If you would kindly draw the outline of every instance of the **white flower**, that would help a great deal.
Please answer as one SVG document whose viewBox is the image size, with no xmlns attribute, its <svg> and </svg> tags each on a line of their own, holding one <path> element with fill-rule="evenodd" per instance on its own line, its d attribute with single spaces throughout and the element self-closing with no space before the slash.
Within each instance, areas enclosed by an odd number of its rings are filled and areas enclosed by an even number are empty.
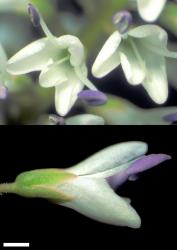
<svg viewBox="0 0 177 250">
<path fill-rule="evenodd" d="M 87 78 L 87 68 L 85 64 L 85 58 L 84 47 L 80 40 L 77 37 L 69 35 L 65 35 L 58 38 L 52 35 L 48 29 L 42 18 L 40 17 L 39 21 L 47 37 L 38 40 L 32 43 L 24 48 L 15 55 L 8 61 L 7 70 L 12 74 L 17 75 L 24 74 L 35 71 L 41 71 L 39 82 L 41 86 L 46 88 L 51 87 L 55 87 L 56 90 L 55 95 L 55 103 L 57 112 L 62 116 L 66 115 L 72 107 L 75 102 L 77 98 L 78 93 L 86 86 L 93 90 L 97 90 L 94 86 Z M 34 13 L 34 19 L 38 19 L 36 10 Z"/>
<path fill-rule="evenodd" d="M 137 0 L 138 10 L 140 14 L 140 15 L 145 21 L 152 22 L 156 20 L 162 11 L 166 3 L 166 0 Z"/>
<path fill-rule="evenodd" d="M 171 52 L 167 50 L 167 45 L 168 37 L 167 33 L 163 29 L 158 26 L 154 25 L 144 25 L 130 30 L 124 34 L 120 34 L 120 32 L 116 31 L 110 36 L 101 50 L 93 65 L 92 72 L 94 76 L 100 78 L 105 76 L 121 64 L 125 75 L 128 82 L 133 85 L 137 85 L 142 84 L 150 96 L 156 103 L 160 104 L 164 103 L 167 99 L 168 95 L 168 83 L 167 78 L 165 56 L 173 58 L 177 58 L 177 54 L 175 52 Z"/>
<path fill-rule="evenodd" d="M 28 197 L 45 197 L 47 198 L 56 196 L 58 191 L 58 204 L 71 208 L 93 219 L 110 224 L 116 225 L 127 226 L 137 228 L 140 226 L 140 218 L 131 205 L 123 198 L 117 195 L 109 185 L 106 178 L 124 170 L 128 168 L 132 162 L 134 160 L 145 154 L 147 150 L 147 144 L 140 142 L 128 142 L 115 145 L 105 149 L 87 159 L 76 166 L 63 170 L 50 169 L 42 170 L 36 170 L 20 174 L 16 179 L 15 183 L 9 184 L 0 184 L 0 192 L 13 192 Z"/>
<path fill-rule="evenodd" d="M 35 170 L 23 173 L 16 177 L 15 183 L 3 184 L 0 185 L 0 193 L 15 193 L 27 197 L 35 198 L 39 197 L 48 199 L 60 205 L 71 208 L 82 214 L 95 220 L 109 224 L 120 226 L 126 226 L 134 228 L 139 228 L 141 224 L 141 220 L 138 214 L 130 204 L 130 200 L 126 198 L 121 197 L 113 190 L 128 180 L 135 180 L 135 176 L 140 173 L 153 167 L 166 160 L 172 159 L 170 156 L 163 154 L 154 154 L 147 156 L 143 155 L 147 152 L 147 143 L 132 141 L 134 142 L 127 142 L 114 145 L 102 150 L 75 166 L 67 169 L 43 169 Z"/>
</svg>

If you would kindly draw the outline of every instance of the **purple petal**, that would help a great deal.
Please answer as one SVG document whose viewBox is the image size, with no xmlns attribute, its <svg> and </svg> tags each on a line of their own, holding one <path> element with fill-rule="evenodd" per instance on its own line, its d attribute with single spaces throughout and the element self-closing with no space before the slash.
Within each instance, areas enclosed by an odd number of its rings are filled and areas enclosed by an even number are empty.
<svg viewBox="0 0 177 250">
<path fill-rule="evenodd" d="M 127 173 L 130 177 L 130 175 L 134 175 L 140 173 L 149 169 L 163 162 L 163 161 L 170 160 L 171 158 L 171 156 L 164 154 L 150 154 L 152 155 L 144 156 L 134 162 L 133 163 L 127 170 Z"/>
<path fill-rule="evenodd" d="M 173 122 L 177 122 L 177 113 L 172 113 L 170 114 L 169 114 L 163 117 L 163 118 L 165 121 L 173 123 Z"/>
<path fill-rule="evenodd" d="M 103 93 L 99 91 L 85 90 L 83 91 L 82 91 L 78 94 L 78 98 L 86 102 L 88 105 L 93 106 L 97 106 L 105 104 L 107 101 L 107 96 Z"/>
<path fill-rule="evenodd" d="M 115 189 L 121 185 L 126 181 L 129 179 L 130 180 L 135 180 L 135 178 L 133 177 L 137 176 L 137 174 L 147 170 L 163 162 L 163 161 L 170 160 L 171 158 L 171 156 L 164 154 L 150 154 L 152 155 L 145 156 L 133 162 L 128 169 L 118 174 L 107 178 L 107 180 L 110 185 L 113 189 Z"/>
</svg>

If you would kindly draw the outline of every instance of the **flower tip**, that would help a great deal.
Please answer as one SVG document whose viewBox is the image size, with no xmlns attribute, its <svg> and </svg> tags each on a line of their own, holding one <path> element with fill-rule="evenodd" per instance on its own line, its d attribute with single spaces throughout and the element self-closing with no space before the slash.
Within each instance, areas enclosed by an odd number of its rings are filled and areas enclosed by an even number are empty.
<svg viewBox="0 0 177 250">
<path fill-rule="evenodd" d="M 28 5 L 28 12 L 30 16 L 32 24 L 35 26 L 33 27 L 39 27 L 40 25 L 40 15 L 36 7 L 30 3 Z"/>
<path fill-rule="evenodd" d="M 128 219 L 125 225 L 126 226 L 127 226 L 134 229 L 139 229 L 141 226 L 141 219 L 140 217 L 134 208 L 129 205 L 128 204 L 129 208 L 129 212 Z"/>
<path fill-rule="evenodd" d="M 112 21 L 113 23 L 121 34 L 125 33 L 129 30 L 128 29 L 132 22 L 132 17 L 131 13 L 125 10 L 123 11 L 118 12 L 113 16 Z"/>
<path fill-rule="evenodd" d="M 90 90 L 83 90 L 85 91 L 81 91 L 78 95 L 78 98 L 81 100 L 85 101 L 88 105 L 93 106 L 99 106 L 105 104 L 107 101 L 107 97 L 103 92 Z"/>
<path fill-rule="evenodd" d="M 166 91 L 161 92 L 163 91 L 159 92 L 161 91 L 158 92 L 158 90 L 155 94 L 154 92 L 154 96 L 151 96 L 151 97 L 156 104 L 161 105 L 165 104 L 166 100 L 167 102 L 168 96 L 168 91 L 164 90 Z"/>
<path fill-rule="evenodd" d="M 130 227 L 134 229 L 139 229 L 141 226 L 141 219 L 138 215 L 136 219 L 137 220 L 135 220 L 131 223 Z"/>
</svg>

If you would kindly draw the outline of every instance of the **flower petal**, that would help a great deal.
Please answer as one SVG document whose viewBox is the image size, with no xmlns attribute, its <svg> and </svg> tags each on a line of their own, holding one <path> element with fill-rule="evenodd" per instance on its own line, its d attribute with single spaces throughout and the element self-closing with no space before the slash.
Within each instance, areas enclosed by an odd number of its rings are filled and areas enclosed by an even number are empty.
<svg viewBox="0 0 177 250">
<path fill-rule="evenodd" d="M 58 85 L 62 83 L 67 81 L 67 74 L 65 66 L 65 64 L 60 64 L 56 63 L 51 65 L 46 66 L 42 72 L 41 73 L 39 77 L 39 82 L 41 86 L 46 88 L 51 87 L 53 87 Z"/>
<path fill-rule="evenodd" d="M 158 104 L 162 104 L 165 103 L 168 97 L 168 83 L 166 69 L 166 65 L 164 57 L 159 55 L 154 55 L 154 54 L 147 51 L 146 55 L 144 56 L 146 57 L 147 71 L 146 77 L 143 83 L 144 88 L 145 88 L 152 100 Z"/>
<path fill-rule="evenodd" d="M 104 119 L 98 116 L 93 115 L 89 114 L 85 114 L 83 115 L 78 115 L 68 118 L 65 120 L 67 126 L 68 125 L 104 125 Z"/>
<path fill-rule="evenodd" d="M 132 37 L 137 40 L 138 38 L 139 44 L 140 42 L 142 47 L 143 45 L 144 50 L 147 49 L 151 51 L 155 54 L 159 54 L 170 57 L 176 57 L 176 53 L 175 52 L 171 52 L 167 50 L 168 39 L 168 35 L 166 31 L 160 27 L 156 25 L 143 25 L 133 29 L 128 32 L 129 36 Z"/>
<path fill-rule="evenodd" d="M 34 71 L 39 71 L 43 69 L 49 62 L 53 62 L 53 58 L 51 57 L 55 56 L 56 48 L 51 42 L 48 38 L 43 38 L 32 43 L 21 50 L 8 61 L 7 69 L 9 73 L 16 75 L 21 74 L 25 74 Z"/>
<path fill-rule="evenodd" d="M 115 168 L 117 173 L 118 172 L 119 172 L 126 167 L 127 167 L 127 163 L 143 155 L 147 152 L 147 144 L 143 142 L 139 142 L 134 141 L 130 142 L 127 142 L 121 143 L 108 147 L 107 148 L 102 150 L 85 160 L 73 167 L 67 169 L 67 171 L 71 172 L 77 175 L 94 175 L 98 177 L 109 176 L 114 174 Z"/>
<path fill-rule="evenodd" d="M 121 64 L 126 77 L 128 82 L 133 85 L 136 85 L 142 83 L 145 77 L 145 67 L 144 62 L 141 58 L 141 55 L 135 42 L 134 42 L 132 38 L 131 41 L 124 41 L 123 45 L 121 46 L 120 53 Z"/>
<path fill-rule="evenodd" d="M 130 177 L 130 175 L 134 175 L 140 173 L 149 169 L 167 160 L 170 160 L 171 158 L 171 156 L 164 154 L 150 154 L 152 155 L 144 156 L 137 160 L 131 165 L 129 169 L 127 169 L 127 173 Z"/>
<path fill-rule="evenodd" d="M 80 40 L 76 37 L 71 35 L 65 35 L 58 38 L 57 39 L 57 43 L 60 49 L 67 50 L 70 54 L 70 60 L 71 64 L 75 67 L 79 66 L 84 62 L 85 56 L 84 47 Z"/>
<path fill-rule="evenodd" d="M 92 68 L 92 72 L 94 76 L 100 78 L 105 76 L 118 66 L 120 63 L 120 57 L 118 52 L 118 48 L 121 42 L 121 35 L 117 31 L 113 33 L 106 42 L 102 49 L 98 55 L 94 63 Z"/>
<path fill-rule="evenodd" d="M 160 14 L 164 7 L 166 2 L 166 0 L 160 0 L 156 1 L 152 0 L 137 0 L 138 5 L 138 9 L 141 16 L 145 21 L 152 22 L 156 20 Z"/>
<path fill-rule="evenodd" d="M 132 163 L 127 170 L 123 171 L 120 173 L 116 174 L 113 176 L 107 178 L 108 182 L 111 186 L 111 187 L 115 189 L 121 185 L 126 181 L 129 179 L 131 180 L 132 175 L 133 177 L 137 175 L 137 174 L 147 170 L 158 165 L 159 164 L 167 160 L 169 160 L 172 158 L 168 155 L 164 154 L 150 154 L 152 155 L 144 156 L 142 157 Z"/>
<path fill-rule="evenodd" d="M 126 226 L 134 228 L 139 228 L 141 223 L 140 218 L 137 213 L 125 199 L 117 195 L 110 187 L 107 182 L 103 179 L 97 179 L 84 177 L 80 177 L 67 184 L 60 185 L 59 189 L 64 192 L 69 194 L 74 197 L 73 201 L 69 202 L 62 203 L 63 206 L 71 208 L 84 215 L 97 221 L 113 225 L 120 226 Z"/>
<path fill-rule="evenodd" d="M 59 114 L 59 115 L 64 116 L 68 113 L 74 104 L 76 102 L 78 93 L 82 90 L 84 86 L 82 82 L 73 74 L 72 73 L 68 73 L 68 81 L 63 83 L 56 87 L 55 98 L 55 103 L 56 109 Z"/>
</svg>

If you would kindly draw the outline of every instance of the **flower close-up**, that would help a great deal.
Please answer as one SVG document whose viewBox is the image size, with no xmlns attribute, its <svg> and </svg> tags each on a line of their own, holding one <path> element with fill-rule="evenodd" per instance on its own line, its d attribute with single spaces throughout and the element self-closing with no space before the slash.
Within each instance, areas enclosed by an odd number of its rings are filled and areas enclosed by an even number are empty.
<svg viewBox="0 0 177 250">
<path fill-rule="evenodd" d="M 148 22 L 152 22 L 156 20 L 162 11 L 166 3 L 166 0 L 157 0 L 159 1 L 151 0 L 137 0 L 138 10 L 140 15 L 144 20 Z"/>
<path fill-rule="evenodd" d="M 162 104 L 166 102 L 168 97 L 168 84 L 166 68 L 166 64 L 165 57 L 173 58 L 177 58 L 177 53 L 171 52 L 167 49 L 168 36 L 165 30 L 160 27 L 156 25 L 143 25 L 132 29 L 122 34 L 118 31 L 115 31 L 109 38 L 104 45 L 97 57 L 93 65 L 92 72 L 95 77 L 100 78 L 104 77 L 112 71 L 121 64 L 123 71 L 128 82 L 132 85 L 137 85 L 142 84 L 146 90 L 153 101 L 158 104 Z"/>
<path fill-rule="evenodd" d="M 118 226 L 127 226 L 133 228 L 139 228 L 141 225 L 141 221 L 140 217 L 136 211 L 131 205 L 129 199 L 122 197 L 115 193 L 115 189 L 125 182 L 127 180 L 135 180 L 136 176 L 140 173 L 155 166 L 164 161 L 172 158 L 170 156 L 163 154 L 156 154 L 146 155 L 148 148 L 147 143 L 135 141 L 131 141 L 114 145 L 102 150 L 78 164 L 70 168 L 64 169 L 42 169 L 25 172 L 16 177 L 15 183 L 3 184 L 0 185 L 0 193 L 14 193 L 22 196 L 34 198 L 44 198 L 52 201 L 57 204 L 73 209 L 82 214 L 97 221 Z"/>
<path fill-rule="evenodd" d="M 70 110 L 76 101 L 79 93 L 85 86 L 92 90 L 96 90 L 96 88 L 87 78 L 87 68 L 85 62 L 85 56 L 84 47 L 80 40 L 75 36 L 69 35 L 65 35 L 60 37 L 56 37 L 51 34 L 42 18 L 35 8 L 31 4 L 29 7 L 30 14 L 32 15 L 33 24 L 36 26 L 41 25 L 46 36 L 46 37 L 33 42 L 21 50 L 8 61 L 7 69 L 10 74 L 17 75 L 24 74 L 36 71 L 41 71 L 39 78 L 39 82 L 42 87 L 46 88 L 51 87 L 55 87 L 55 104 L 57 112 L 62 116 L 65 116 Z"/>
</svg>

